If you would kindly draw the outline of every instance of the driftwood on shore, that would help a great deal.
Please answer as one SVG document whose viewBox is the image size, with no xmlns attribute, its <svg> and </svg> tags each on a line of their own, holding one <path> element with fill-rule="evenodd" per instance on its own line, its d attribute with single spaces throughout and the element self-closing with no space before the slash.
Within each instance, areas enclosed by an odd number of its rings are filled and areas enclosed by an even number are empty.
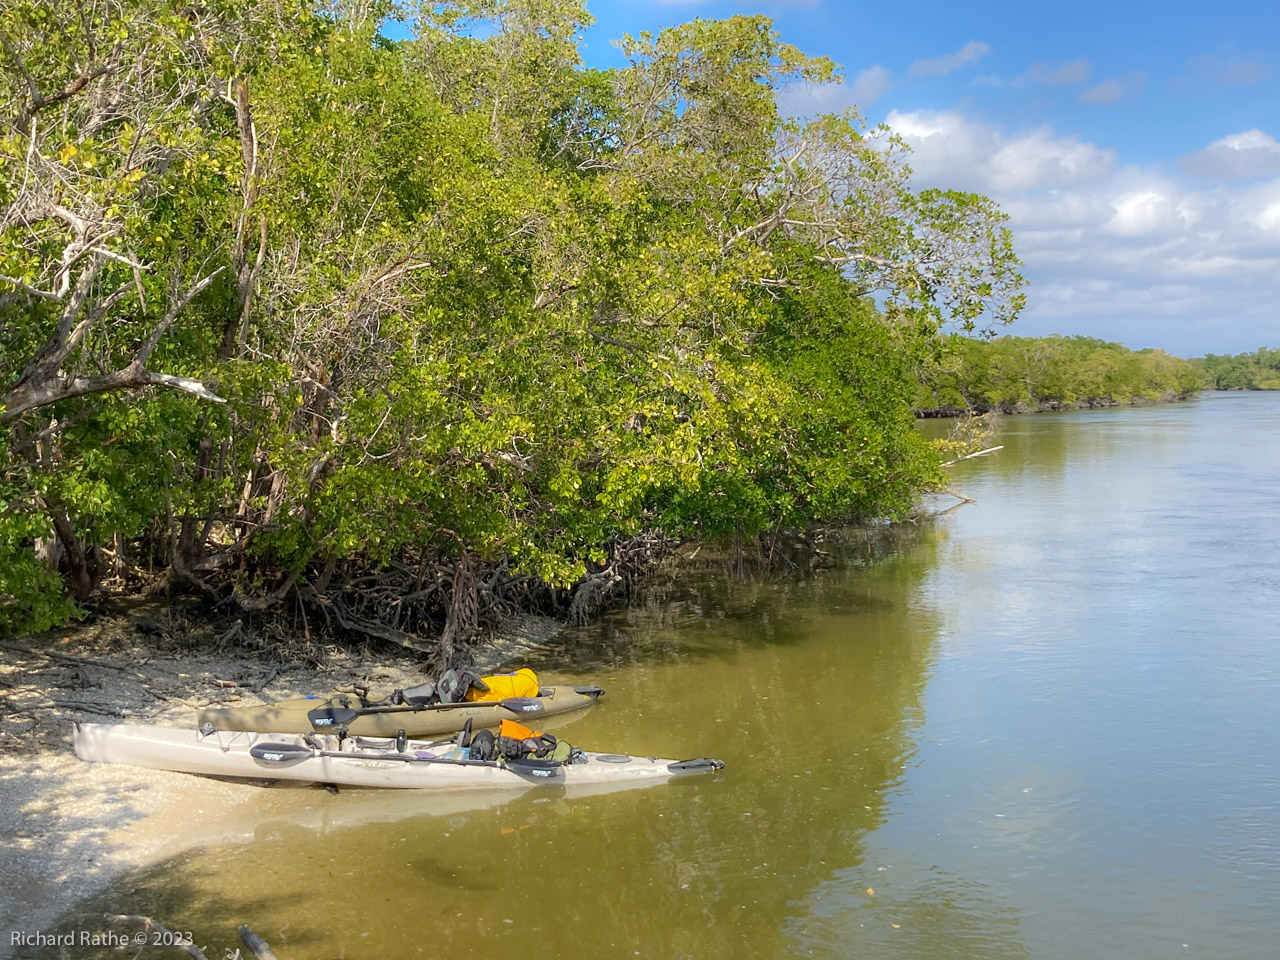
<svg viewBox="0 0 1280 960">
<path fill-rule="evenodd" d="M 45 650 L 38 650 L 26 644 L 7 642 L 3 646 L 27 655 L 60 661 L 82 666 L 86 665 L 119 671 L 127 669 L 126 665 L 118 664 L 95 658 Z"/>
<path fill-rule="evenodd" d="M 121 923 L 140 924 L 146 933 L 158 935 L 159 942 L 155 944 L 145 943 L 142 949 L 149 945 L 159 945 L 168 946 L 185 953 L 196 960 L 207 960 L 206 954 L 198 947 L 186 939 L 184 935 L 172 931 L 149 917 L 138 915 L 121 915 L 105 913 L 103 918 L 110 923 Z"/>
<path fill-rule="evenodd" d="M 238 934 L 245 947 L 259 960 L 278 960 L 275 954 L 267 943 L 247 925 L 239 925 Z"/>
<path fill-rule="evenodd" d="M 941 466 L 945 467 L 953 465 L 960 462 L 994 453 L 1004 448 L 1002 444 L 981 450 L 967 454 L 942 463 Z"/>
</svg>

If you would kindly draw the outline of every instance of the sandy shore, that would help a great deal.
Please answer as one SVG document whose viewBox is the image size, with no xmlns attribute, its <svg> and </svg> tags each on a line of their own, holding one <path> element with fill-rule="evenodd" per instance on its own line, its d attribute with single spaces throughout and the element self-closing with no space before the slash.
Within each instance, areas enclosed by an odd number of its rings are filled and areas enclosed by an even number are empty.
<svg viewBox="0 0 1280 960">
<path fill-rule="evenodd" d="M 161 622 L 133 617 L 108 620 L 64 635 L 17 644 L 0 643 L 0 935 L 7 945 L 9 930 L 37 930 L 123 873 L 197 845 L 250 804 L 279 804 L 280 788 L 264 789 L 265 782 L 232 781 L 78 761 L 70 749 L 74 721 L 143 723 L 172 726 L 192 726 L 196 709 L 211 703 L 259 703 L 365 685 L 375 697 L 423 679 L 419 661 L 395 652 L 328 649 L 308 663 L 282 661 L 271 648 L 230 647 L 187 635 L 173 640 Z M 472 658 L 481 669 L 494 669 L 550 642 L 560 628 L 555 621 L 532 617 L 514 626 Z"/>
</svg>

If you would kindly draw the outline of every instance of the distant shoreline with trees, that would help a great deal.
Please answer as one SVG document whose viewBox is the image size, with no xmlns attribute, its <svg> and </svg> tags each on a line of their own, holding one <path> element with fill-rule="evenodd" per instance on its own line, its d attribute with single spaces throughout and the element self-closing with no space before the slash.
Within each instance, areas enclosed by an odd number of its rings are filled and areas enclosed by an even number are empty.
<svg viewBox="0 0 1280 960">
<path fill-rule="evenodd" d="M 1157 349 L 1132 350 L 1120 344 L 1084 336 L 1054 336 L 1035 338 L 1008 336 L 985 340 L 953 335 L 934 359 L 922 367 L 916 410 L 917 417 L 940 417 L 972 412 L 1022 413 L 1176 401 L 1202 390 L 1203 376 L 1194 363 Z"/>
<path fill-rule="evenodd" d="M 1209 354 L 1200 358 L 1194 358 L 1188 361 L 1201 372 L 1204 389 L 1217 390 L 1280 390 L 1280 349 L 1270 349 L 1260 346 L 1256 351 L 1230 355 Z"/>
<path fill-rule="evenodd" d="M 1235 355 L 1214 355 L 1184 359 L 1153 348 L 1133 350 L 1118 343 L 1084 336 L 1053 335 L 1039 338 L 1007 336 L 986 340 L 956 334 L 947 339 L 933 359 L 922 364 L 915 412 L 918 418 L 937 418 L 996 412 L 1016 414 L 1175 402 L 1203 390 L 1280 390 L 1280 349 L 1263 348 Z"/>
</svg>

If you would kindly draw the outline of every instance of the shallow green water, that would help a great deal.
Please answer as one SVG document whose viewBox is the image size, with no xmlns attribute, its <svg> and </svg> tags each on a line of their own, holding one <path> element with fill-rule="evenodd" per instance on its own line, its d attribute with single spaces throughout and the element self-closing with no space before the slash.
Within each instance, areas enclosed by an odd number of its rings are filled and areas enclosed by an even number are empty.
<svg viewBox="0 0 1280 960">
<path fill-rule="evenodd" d="M 954 467 L 954 486 L 978 502 L 850 554 L 858 562 L 796 582 L 746 581 L 712 570 L 581 633 L 574 651 L 541 665 L 547 679 L 597 680 L 609 694 L 589 715 L 552 728 L 585 747 L 670 756 L 718 755 L 729 763 L 722 775 L 591 797 L 533 793 L 505 800 L 276 790 L 212 846 L 128 879 L 81 912 L 145 913 L 197 932 L 197 942 L 228 945 L 247 921 L 283 958 L 757 958 L 1249 958 L 1275 956 L 1280 934 L 1280 395 L 1229 394 L 1173 406 L 1005 418 L 1001 454 Z"/>
</svg>

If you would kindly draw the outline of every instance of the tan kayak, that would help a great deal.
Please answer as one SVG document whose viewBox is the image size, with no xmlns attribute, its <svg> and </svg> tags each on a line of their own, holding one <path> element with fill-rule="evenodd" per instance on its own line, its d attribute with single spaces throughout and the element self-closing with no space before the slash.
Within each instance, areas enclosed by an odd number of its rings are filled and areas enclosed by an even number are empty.
<svg viewBox="0 0 1280 960">
<path fill-rule="evenodd" d="M 525 788 L 539 784 L 580 785 L 668 780 L 675 777 L 718 770 L 724 765 L 713 759 L 678 761 L 578 751 L 574 761 L 526 760 L 468 760 L 457 755 L 460 749 L 447 742 L 412 741 L 399 745 L 394 741 L 351 736 L 340 741 L 338 737 L 220 731 L 204 735 L 192 730 L 138 725 L 77 723 L 74 738 L 75 755 L 86 761 L 117 763 L 203 775 L 300 780 L 359 787 L 463 789 L 486 788 Z"/>
<path fill-rule="evenodd" d="M 433 705 L 425 707 L 378 705 L 362 707 L 359 697 L 343 695 L 327 699 L 296 699 L 251 706 L 211 706 L 197 712 L 197 728 L 202 731 L 221 730 L 300 734 L 335 730 L 342 724 L 351 735 L 394 737 L 402 729 L 408 737 L 434 737 L 460 731 L 469 719 L 474 729 L 497 727 L 503 719 L 516 720 L 527 725 L 551 716 L 587 707 L 604 693 L 599 687 L 550 686 L 542 688 L 540 696 L 513 698 L 499 701 Z"/>
</svg>

